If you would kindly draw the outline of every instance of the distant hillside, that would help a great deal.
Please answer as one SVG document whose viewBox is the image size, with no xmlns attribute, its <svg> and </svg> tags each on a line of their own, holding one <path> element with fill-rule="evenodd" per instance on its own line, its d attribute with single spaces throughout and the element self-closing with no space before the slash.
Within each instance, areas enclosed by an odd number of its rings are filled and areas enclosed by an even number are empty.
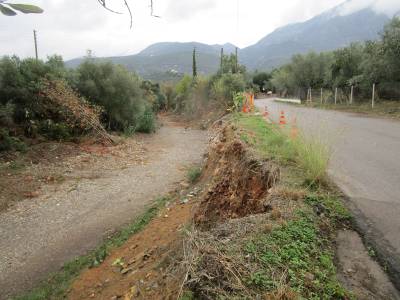
<svg viewBox="0 0 400 300">
<path fill-rule="evenodd" d="M 292 24 L 279 28 L 266 36 L 257 43 L 239 51 L 240 62 L 252 70 L 265 70 L 274 68 L 289 61 L 294 54 L 308 52 L 312 50 L 317 52 L 331 50 L 346 46 L 353 42 L 377 39 L 384 26 L 391 19 L 386 15 L 377 13 L 369 8 L 364 9 L 345 15 L 340 14 L 342 6 L 350 3 L 348 1 L 343 4 L 321 14 L 305 22 Z M 192 50 L 196 46 L 198 58 L 198 70 L 200 74 L 210 74 L 218 71 L 220 50 L 224 46 L 224 52 L 229 54 L 235 52 L 235 46 L 231 44 L 217 45 L 210 45 L 194 42 L 187 43 L 169 42 L 164 42 L 151 45 L 138 54 L 129 56 L 102 58 L 97 60 L 105 60 L 124 65 L 140 74 L 143 78 L 158 79 L 191 72 L 192 58 Z M 81 63 L 83 59 L 75 59 L 65 63 L 70 67 L 75 67 Z"/>
<path fill-rule="evenodd" d="M 353 42 L 377 39 L 385 24 L 390 20 L 388 16 L 376 13 L 371 9 L 365 9 L 343 16 L 339 14 L 339 6 L 305 22 L 293 24 L 280 28 L 276 30 L 262 39 L 257 43 L 240 51 L 240 56 L 241 62 L 251 69 L 270 69 L 286 62 L 295 54 L 308 52 L 312 50 L 317 52 L 331 50 L 346 46 Z"/>
<path fill-rule="evenodd" d="M 95 59 L 99 61 L 110 61 L 116 64 L 120 64 L 125 66 L 129 69 L 135 71 L 143 77 L 147 79 L 153 79 L 167 77 L 177 74 L 190 73 L 192 66 L 192 52 L 194 47 L 196 47 L 197 55 L 198 74 L 209 74 L 214 73 L 219 69 L 220 53 L 220 48 L 224 48 L 225 53 L 230 53 L 235 51 L 235 46 L 231 44 L 219 45 L 208 45 L 194 42 L 188 43 L 171 43 L 167 42 L 154 44 L 148 47 L 139 53 L 135 55 L 115 57 L 99 58 Z M 67 66 L 73 68 L 78 66 L 83 60 L 83 57 L 65 62 Z"/>
</svg>

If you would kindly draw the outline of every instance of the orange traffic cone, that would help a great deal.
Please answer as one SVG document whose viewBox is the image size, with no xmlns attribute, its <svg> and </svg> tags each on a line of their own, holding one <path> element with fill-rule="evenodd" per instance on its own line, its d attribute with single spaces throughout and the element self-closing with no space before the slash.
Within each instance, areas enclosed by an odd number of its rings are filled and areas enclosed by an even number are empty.
<svg viewBox="0 0 400 300">
<path fill-rule="evenodd" d="M 298 131 L 297 122 L 296 116 L 293 120 L 291 130 L 291 137 L 292 139 L 296 139 L 298 135 Z"/>
<path fill-rule="evenodd" d="M 283 126 L 284 125 L 286 125 L 286 120 L 284 111 L 281 111 L 280 120 L 279 124 Z"/>
</svg>

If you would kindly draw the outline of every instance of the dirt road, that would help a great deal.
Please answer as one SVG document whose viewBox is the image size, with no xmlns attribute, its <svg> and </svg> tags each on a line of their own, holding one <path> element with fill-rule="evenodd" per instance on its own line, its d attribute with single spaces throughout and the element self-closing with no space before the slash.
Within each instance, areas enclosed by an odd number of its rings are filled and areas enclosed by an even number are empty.
<svg viewBox="0 0 400 300">
<path fill-rule="evenodd" d="M 140 163 L 122 168 L 102 170 L 99 178 L 82 179 L 76 185 L 68 181 L 62 184 L 56 193 L 44 194 L 34 200 L 28 200 L 18 203 L 13 209 L 0 214 L 0 299 L 7 299 L 11 295 L 32 287 L 47 276 L 50 272 L 58 270 L 65 262 L 94 248 L 109 233 L 130 221 L 143 210 L 145 206 L 159 196 L 165 195 L 180 181 L 186 178 L 185 166 L 200 162 L 207 142 L 207 131 L 187 130 L 169 123 L 152 136 L 142 138 L 143 145 L 146 150 L 147 163 Z"/>
<path fill-rule="evenodd" d="M 333 179 L 350 199 L 350 203 L 359 225 L 363 230 L 367 238 L 371 240 L 389 262 L 389 271 L 393 272 L 393 276 L 399 276 L 400 266 L 400 147 L 400 122 L 383 119 L 379 119 L 348 113 L 306 108 L 275 102 L 270 99 L 256 100 L 256 105 L 262 109 L 267 105 L 272 117 L 276 122 L 279 118 L 279 111 L 284 110 L 289 121 L 296 117 L 299 126 L 306 135 L 311 135 L 328 143 L 332 146 L 333 153 L 329 168 L 329 172 Z M 400 284 L 400 277 L 397 277 L 397 289 Z"/>
</svg>

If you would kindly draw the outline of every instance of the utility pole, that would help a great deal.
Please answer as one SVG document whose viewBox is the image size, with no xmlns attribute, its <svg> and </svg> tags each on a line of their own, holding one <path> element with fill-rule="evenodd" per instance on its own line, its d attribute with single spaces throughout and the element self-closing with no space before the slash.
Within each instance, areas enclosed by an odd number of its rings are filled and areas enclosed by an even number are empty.
<svg viewBox="0 0 400 300">
<path fill-rule="evenodd" d="M 38 60 L 38 54 L 37 39 L 37 34 L 36 30 L 33 30 L 34 38 L 35 54 L 36 60 Z"/>
<path fill-rule="evenodd" d="M 353 103 L 354 88 L 353 84 L 351 87 L 350 103 L 351 106 Z"/>
<path fill-rule="evenodd" d="M 194 48 L 193 51 L 193 61 L 192 65 L 193 79 L 196 79 L 197 75 L 197 69 L 196 54 L 196 48 Z"/>
</svg>

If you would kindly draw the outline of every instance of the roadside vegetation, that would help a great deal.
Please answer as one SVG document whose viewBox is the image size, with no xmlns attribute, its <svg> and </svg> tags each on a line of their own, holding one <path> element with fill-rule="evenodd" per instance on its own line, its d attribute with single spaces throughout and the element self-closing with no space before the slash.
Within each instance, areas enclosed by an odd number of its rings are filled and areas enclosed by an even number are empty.
<svg viewBox="0 0 400 300">
<path fill-rule="evenodd" d="M 378 111 L 391 114 L 393 104 L 397 104 L 396 111 L 392 114 L 398 114 L 398 101 L 400 97 L 400 63 L 399 59 L 400 53 L 400 18 L 396 17 L 386 25 L 381 35 L 381 39 L 377 41 L 368 41 L 364 43 L 354 43 L 347 47 L 330 52 L 301 54 L 295 55 L 289 63 L 269 73 L 262 72 L 255 74 L 253 81 L 263 90 L 273 91 L 283 97 L 294 97 L 306 100 L 310 98 L 309 92 L 311 88 L 311 97 L 313 101 L 325 105 L 329 109 L 334 102 L 336 93 L 336 104 L 341 104 L 341 108 L 345 108 L 349 104 L 351 96 L 351 89 L 353 85 L 353 104 L 361 104 L 353 109 L 363 111 L 371 110 L 372 86 L 376 84 L 375 100 L 382 103 L 382 109 L 375 108 Z M 394 102 L 388 104 L 386 110 L 384 103 L 391 100 Z M 362 105 L 369 102 L 369 107 Z"/>
<path fill-rule="evenodd" d="M 236 114 L 235 119 L 239 127 L 243 128 L 247 128 L 251 130 L 251 134 L 245 131 L 241 135 L 242 140 L 255 148 L 261 157 L 274 160 L 285 166 L 295 166 L 302 169 L 304 178 L 309 184 L 322 184 L 326 179 L 326 171 L 330 156 L 329 145 L 317 140 L 314 138 L 310 139 L 302 135 L 294 139 L 289 138 L 290 133 L 283 130 L 277 126 L 272 124 L 268 124 L 261 116 L 245 117 Z"/>
<path fill-rule="evenodd" d="M 353 299 L 352 294 L 339 282 L 335 261 L 335 240 L 337 231 L 350 226 L 351 216 L 325 176 L 330 151 L 315 141 L 304 141 L 302 137 L 292 138 L 278 127 L 268 123 L 260 116 L 236 113 L 222 131 L 221 143 L 215 146 L 220 156 L 213 158 L 214 153 L 209 154 L 210 165 L 204 169 L 212 168 L 214 178 L 206 196 L 199 205 L 203 208 L 206 204 L 210 208 L 195 213 L 195 226 L 187 230 L 184 246 L 186 277 L 181 299 L 251 299 L 262 296 L 266 299 Z M 249 197 L 261 196 L 259 201 L 266 201 L 257 208 L 256 199 L 239 200 L 241 193 L 248 193 Z M 266 187 L 268 191 L 265 197 L 257 180 L 257 176 L 266 176 L 261 180 L 270 184 Z M 210 224 L 210 214 L 218 216 L 218 222 Z M 245 143 L 245 150 L 241 150 L 235 136 Z M 251 179 L 246 179 L 247 168 L 251 169 Z M 241 186 L 243 181 L 250 182 L 248 186 Z M 235 208 L 241 200 L 240 211 Z M 220 162 L 213 167 L 214 160 Z M 239 161 L 233 161 L 236 156 Z M 280 171 L 276 173 L 276 166 Z"/>
<path fill-rule="evenodd" d="M 29 58 L 23 59 L 12 57 L 3 57 L 0 62 L 0 150 L 25 150 L 23 145 L 39 139 L 52 140 L 70 140 L 83 135 L 93 135 L 93 121 L 109 131 L 126 132 L 152 132 L 155 128 L 155 113 L 163 107 L 163 99 L 159 86 L 141 80 L 136 74 L 129 72 L 125 68 L 108 63 L 95 63 L 90 57 L 76 70 L 66 69 L 61 56 L 53 56 L 44 61 Z M 88 120 L 84 126 L 77 121 L 82 120 Z"/>
</svg>

